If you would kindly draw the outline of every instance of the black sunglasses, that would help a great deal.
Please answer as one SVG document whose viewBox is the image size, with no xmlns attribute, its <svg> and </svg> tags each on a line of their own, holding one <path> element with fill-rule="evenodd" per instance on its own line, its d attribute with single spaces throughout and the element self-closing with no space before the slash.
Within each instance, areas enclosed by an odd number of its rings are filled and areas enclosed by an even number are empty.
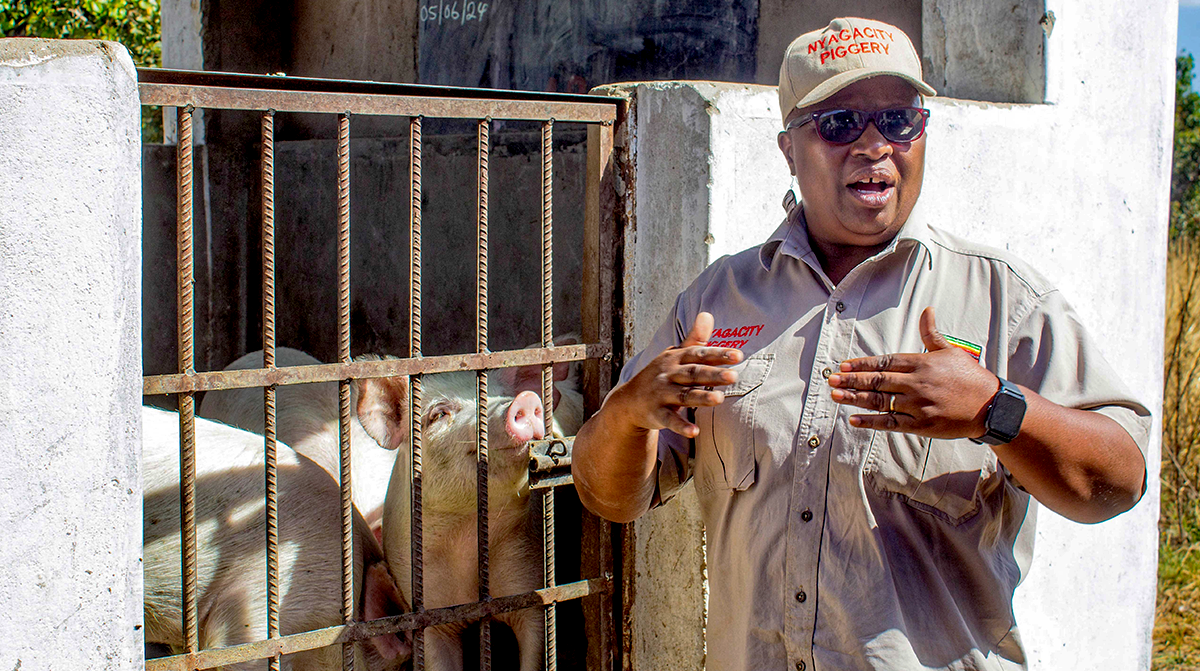
<svg viewBox="0 0 1200 671">
<path fill-rule="evenodd" d="M 871 112 L 849 109 L 836 109 L 817 112 L 796 119 L 785 126 L 785 131 L 801 126 L 813 120 L 818 134 L 827 143 L 838 145 L 854 142 L 863 134 L 869 122 L 873 122 L 883 137 L 891 142 L 904 143 L 915 141 L 923 134 L 930 110 L 922 108 L 905 107 L 880 110 Z"/>
</svg>

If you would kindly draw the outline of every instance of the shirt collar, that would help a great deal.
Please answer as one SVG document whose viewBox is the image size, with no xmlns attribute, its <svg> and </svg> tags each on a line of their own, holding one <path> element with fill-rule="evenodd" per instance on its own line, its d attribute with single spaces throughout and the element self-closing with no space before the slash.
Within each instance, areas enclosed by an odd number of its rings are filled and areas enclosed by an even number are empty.
<svg viewBox="0 0 1200 671">
<path fill-rule="evenodd" d="M 802 206 L 797 204 L 781 224 L 760 248 L 759 259 L 764 270 L 770 271 L 774 260 L 779 252 L 802 261 L 811 256 L 811 261 L 819 266 L 815 254 L 810 245 Z M 885 250 L 878 256 L 884 256 L 896 250 L 904 241 L 911 241 L 925 248 L 930 265 L 932 265 L 932 250 L 931 233 L 919 199 L 903 227 Z"/>
</svg>

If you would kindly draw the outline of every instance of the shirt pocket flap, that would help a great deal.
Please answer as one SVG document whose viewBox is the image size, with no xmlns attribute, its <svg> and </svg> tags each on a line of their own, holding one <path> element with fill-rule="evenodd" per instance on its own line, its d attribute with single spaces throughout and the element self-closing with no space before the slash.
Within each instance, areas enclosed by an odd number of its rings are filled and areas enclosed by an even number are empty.
<svg viewBox="0 0 1200 671">
<path fill-rule="evenodd" d="M 753 355 L 741 364 L 732 368 L 739 374 L 737 382 L 723 389 L 725 397 L 741 397 L 752 392 L 762 385 L 770 371 L 774 358 L 774 354 L 764 354 Z"/>
</svg>

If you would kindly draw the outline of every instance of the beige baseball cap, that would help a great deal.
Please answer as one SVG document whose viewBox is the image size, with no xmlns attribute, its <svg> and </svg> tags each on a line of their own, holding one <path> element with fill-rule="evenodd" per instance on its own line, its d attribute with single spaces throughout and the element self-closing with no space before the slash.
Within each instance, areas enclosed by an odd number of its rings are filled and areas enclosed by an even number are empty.
<svg viewBox="0 0 1200 671">
<path fill-rule="evenodd" d="M 887 23 L 861 18 L 839 18 L 833 20 L 827 27 L 801 35 L 787 47 L 781 67 L 778 90 L 781 112 L 784 122 L 793 109 L 806 107 L 822 101 L 854 82 L 881 75 L 891 75 L 905 79 L 924 95 L 936 95 L 936 91 L 922 80 L 920 60 L 910 40 L 903 31 Z"/>
</svg>

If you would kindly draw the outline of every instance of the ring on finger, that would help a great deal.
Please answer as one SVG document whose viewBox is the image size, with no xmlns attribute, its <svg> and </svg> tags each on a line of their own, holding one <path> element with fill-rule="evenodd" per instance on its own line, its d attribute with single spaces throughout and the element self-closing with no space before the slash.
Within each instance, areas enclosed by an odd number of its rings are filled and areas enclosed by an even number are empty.
<svg viewBox="0 0 1200 671">
<path fill-rule="evenodd" d="M 889 394 L 888 414 L 893 415 L 895 414 L 895 406 L 896 394 Z"/>
</svg>

